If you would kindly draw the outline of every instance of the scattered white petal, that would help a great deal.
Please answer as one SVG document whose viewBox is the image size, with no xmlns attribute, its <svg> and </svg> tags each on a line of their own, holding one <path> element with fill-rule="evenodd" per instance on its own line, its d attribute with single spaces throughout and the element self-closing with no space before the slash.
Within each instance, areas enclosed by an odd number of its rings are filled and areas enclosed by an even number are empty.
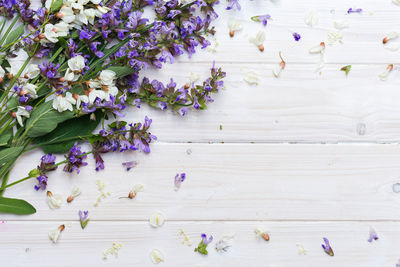
<svg viewBox="0 0 400 267">
<path fill-rule="evenodd" d="M 133 190 L 135 193 L 139 192 L 143 192 L 144 190 L 144 185 L 142 184 L 135 184 L 133 188 Z"/>
<path fill-rule="evenodd" d="M 179 235 L 183 236 L 184 240 L 183 238 L 182 244 L 186 244 L 185 243 L 189 246 L 193 245 L 192 244 L 192 242 L 189 237 L 182 229 L 180 229 L 179 234 Z"/>
<path fill-rule="evenodd" d="M 312 27 L 312 26 L 316 25 L 319 21 L 319 14 L 315 11 L 311 11 L 307 13 L 305 18 L 304 21 L 306 25 L 307 23 L 307 25 Z"/>
<path fill-rule="evenodd" d="M 400 193 L 400 183 L 396 183 L 392 185 L 392 189 L 394 193 Z"/>
<path fill-rule="evenodd" d="M 393 3 L 399 6 L 400 6 L 400 0 L 392 0 Z"/>
<path fill-rule="evenodd" d="M 60 225 L 60 226 L 56 228 L 49 231 L 48 233 L 50 240 L 54 243 L 56 243 L 58 240 L 62 231 L 66 228 L 65 227 L 64 225 Z"/>
<path fill-rule="evenodd" d="M 254 72 L 255 71 L 250 71 L 245 73 L 245 77 L 243 78 L 245 82 L 246 81 L 249 85 L 258 85 L 260 81 L 258 73 Z"/>
<path fill-rule="evenodd" d="M 150 257 L 151 261 L 155 264 L 158 264 L 164 261 L 164 256 L 161 251 L 157 249 L 153 249 L 150 253 Z"/>
<path fill-rule="evenodd" d="M 386 78 L 388 78 L 390 74 L 393 69 L 393 64 L 389 64 L 384 72 L 378 75 L 378 76 L 380 79 L 380 80 L 384 81 L 388 79 Z"/>
<path fill-rule="evenodd" d="M 214 36 L 213 38 L 210 46 L 207 47 L 207 50 L 210 52 L 215 53 L 217 52 L 217 48 L 219 45 L 219 44 L 216 38 Z"/>
<path fill-rule="evenodd" d="M 266 36 L 264 31 L 260 30 L 255 37 L 251 37 L 250 36 L 249 41 L 257 46 L 261 52 L 264 51 L 264 47 L 263 44 L 265 40 L 265 36 Z"/>
<path fill-rule="evenodd" d="M 111 195 L 111 193 L 106 191 L 105 190 L 106 185 L 103 181 L 99 180 L 96 181 L 96 182 L 98 189 L 98 190 L 100 193 L 100 194 L 97 198 L 96 203 L 95 201 L 94 206 L 98 206 L 98 203 L 103 199 L 110 195 Z"/>
<path fill-rule="evenodd" d="M 384 44 L 384 48 L 389 50 L 392 51 L 396 51 L 400 49 L 400 42 L 389 42 L 391 43 L 387 43 L 385 46 Z"/>
<path fill-rule="evenodd" d="M 306 255 L 307 253 L 307 251 L 304 247 L 304 246 L 298 243 L 296 243 L 296 245 L 298 248 L 298 254 L 301 255 Z"/>
<path fill-rule="evenodd" d="M 325 66 L 324 55 L 322 52 L 320 55 L 319 61 L 316 64 L 316 70 L 315 70 L 316 72 L 319 71 Z"/>
<path fill-rule="evenodd" d="M 337 41 L 341 42 L 343 37 L 343 36 L 340 32 L 333 30 L 329 30 L 327 33 L 327 40 L 329 41 L 327 41 L 329 45 L 331 45 L 335 43 Z"/>
<path fill-rule="evenodd" d="M 62 203 L 62 197 L 59 195 L 58 194 L 54 195 L 49 191 L 47 191 L 47 201 L 48 205 L 51 209 L 55 209 L 60 207 Z"/>
<path fill-rule="evenodd" d="M 226 252 L 228 251 L 231 246 L 230 242 L 229 241 L 234 238 L 235 235 L 233 234 L 229 235 L 224 235 L 221 240 L 218 241 L 215 246 L 216 251 L 221 253 Z"/>
<path fill-rule="evenodd" d="M 153 227 L 155 228 L 160 227 L 163 225 L 165 220 L 163 214 L 159 212 L 156 212 L 152 214 L 149 219 L 149 224 Z"/>
<path fill-rule="evenodd" d="M 320 44 L 309 49 L 309 53 L 314 54 L 318 53 L 322 53 L 325 49 L 325 44 L 326 43 L 322 42 Z"/>
<path fill-rule="evenodd" d="M 121 249 L 122 245 L 122 243 L 113 242 L 112 245 L 112 247 L 107 249 L 103 252 L 103 259 L 107 260 L 109 255 L 115 255 L 113 256 L 118 257 L 119 250 Z"/>
<path fill-rule="evenodd" d="M 349 27 L 349 22 L 346 20 L 342 20 L 344 21 L 336 21 L 334 22 L 334 26 L 336 29 L 341 30 Z"/>
<path fill-rule="evenodd" d="M 241 29 L 243 28 L 241 23 L 240 22 L 240 21 L 234 19 L 230 19 L 232 20 L 229 20 L 228 25 L 229 30 L 229 34 L 232 38 L 234 36 L 235 32 L 243 30 Z"/>
</svg>

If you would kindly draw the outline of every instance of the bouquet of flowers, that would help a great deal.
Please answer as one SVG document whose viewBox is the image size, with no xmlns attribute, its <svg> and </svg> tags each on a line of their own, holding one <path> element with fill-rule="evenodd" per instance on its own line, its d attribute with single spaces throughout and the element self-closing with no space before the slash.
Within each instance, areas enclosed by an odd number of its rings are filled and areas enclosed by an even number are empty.
<svg viewBox="0 0 400 267">
<path fill-rule="evenodd" d="M 108 152 L 139 151 L 150 153 L 149 143 L 157 138 L 149 132 L 152 120 L 146 117 L 143 123 L 129 123 L 121 120 L 127 106 L 139 107 L 144 103 L 161 110 L 173 110 L 184 117 L 189 108 L 204 109 L 208 103 L 213 101 L 211 96 L 223 87 L 224 72 L 220 68 L 212 67 L 210 77 L 201 84 L 185 84 L 178 87 L 172 78 L 167 84 L 140 76 L 140 71 L 150 67 L 161 68 L 164 63 L 174 63 L 174 58 L 186 52 L 191 56 L 199 47 L 204 48 L 211 44 L 206 37 L 215 33 L 210 24 L 217 16 L 213 7 L 219 0 L 202 0 L 194 1 L 172 0 L 45 0 L 37 10 L 31 9 L 30 0 L 0 0 L 0 14 L 6 18 L 0 24 L 0 213 L 31 214 L 37 210 L 25 200 L 1 197 L 6 188 L 33 178 L 38 182 L 34 187 L 38 191 L 46 188 L 49 173 L 62 164 L 65 172 L 79 172 L 80 167 L 86 165 L 87 155 L 92 154 L 96 163 L 96 170 L 104 169 L 104 162 L 100 154 Z M 8 175 L 17 158 L 24 153 L 39 148 L 46 153 L 41 159 L 38 167 L 30 171 L 27 177 L 8 184 Z M 91 150 L 87 152 L 81 151 L 80 142 L 90 142 Z M 65 159 L 57 162 L 55 154 L 66 153 Z M 14 64 L 16 57 L 25 59 L 21 65 Z M 151 10 L 151 15 L 144 17 L 146 10 Z"/>
</svg>

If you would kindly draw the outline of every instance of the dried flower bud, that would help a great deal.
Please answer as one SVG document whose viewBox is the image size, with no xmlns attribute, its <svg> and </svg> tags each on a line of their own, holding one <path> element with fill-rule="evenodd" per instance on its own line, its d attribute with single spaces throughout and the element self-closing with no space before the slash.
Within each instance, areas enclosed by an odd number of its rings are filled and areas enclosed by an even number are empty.
<svg viewBox="0 0 400 267">
<path fill-rule="evenodd" d="M 262 233 L 262 237 L 265 241 L 269 241 L 270 239 L 270 238 L 269 234 L 265 232 L 266 233 Z"/>
<path fill-rule="evenodd" d="M 74 199 L 74 197 L 72 196 L 68 196 L 67 201 L 69 203 L 73 201 Z"/>
<path fill-rule="evenodd" d="M 6 76 L 8 79 L 12 79 L 13 78 L 13 74 L 11 73 L 7 73 Z"/>
<path fill-rule="evenodd" d="M 46 37 L 41 33 L 38 35 L 39 39 L 44 39 Z"/>
<path fill-rule="evenodd" d="M 59 80 L 61 82 L 65 82 L 65 78 L 64 77 L 60 77 Z"/>
<path fill-rule="evenodd" d="M 13 118 L 17 117 L 16 116 L 16 113 L 14 112 L 12 112 L 10 113 Z"/>
<path fill-rule="evenodd" d="M 28 79 L 29 77 L 30 76 L 26 73 L 24 76 L 25 79 Z"/>
<path fill-rule="evenodd" d="M 235 36 L 235 31 L 229 31 L 229 36 L 231 37 Z"/>
<path fill-rule="evenodd" d="M 1 84 L 4 80 L 3 77 L 0 77 L 0 82 Z"/>
<path fill-rule="evenodd" d="M 35 37 L 34 40 L 34 42 L 39 42 L 40 38 L 39 40 L 39 37 Z"/>
<path fill-rule="evenodd" d="M 184 85 L 184 89 L 189 89 L 190 87 L 191 86 L 187 83 Z"/>
<path fill-rule="evenodd" d="M 262 53 L 264 50 L 264 46 L 265 45 L 261 44 L 259 45 L 258 46 L 259 49 Z"/>
</svg>

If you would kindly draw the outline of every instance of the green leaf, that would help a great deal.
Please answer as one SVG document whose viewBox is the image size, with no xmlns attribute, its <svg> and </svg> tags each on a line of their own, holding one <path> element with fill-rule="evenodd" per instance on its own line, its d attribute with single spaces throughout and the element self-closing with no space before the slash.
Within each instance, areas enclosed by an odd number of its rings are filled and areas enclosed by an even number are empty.
<svg viewBox="0 0 400 267">
<path fill-rule="evenodd" d="M 20 199 L 8 198 L 0 197 L 0 213 L 8 213 L 22 215 L 35 214 L 36 210 L 31 204 L 24 200 Z"/>
<path fill-rule="evenodd" d="M 13 43 L 19 39 L 21 38 L 24 33 L 24 25 L 22 24 L 15 29 L 8 34 L 10 35 L 8 35 L 5 43 L 4 46 L 7 46 Z"/>
<path fill-rule="evenodd" d="M 4 146 L 8 144 L 9 141 L 13 135 L 13 129 L 11 128 L 3 132 L 0 136 L 0 146 Z"/>
<path fill-rule="evenodd" d="M 123 77 L 133 73 L 136 72 L 134 68 L 129 67 L 125 66 L 112 66 L 106 69 L 111 70 L 115 72 L 118 78 L 121 77 Z"/>
<path fill-rule="evenodd" d="M 0 166 L 1 168 L 4 164 L 17 158 L 22 151 L 23 150 L 23 146 L 18 146 L 20 147 L 14 147 L 6 148 L 2 150 L 0 150 Z"/>
<path fill-rule="evenodd" d="M 38 107 L 33 110 L 30 116 L 26 122 L 26 128 L 25 132 L 28 137 L 36 137 L 44 135 L 52 131 L 56 128 L 58 124 L 66 120 L 73 118 L 74 113 L 70 111 L 58 112 L 57 110 L 53 109 L 52 105 L 53 101 L 49 101 L 39 105 Z"/>
<path fill-rule="evenodd" d="M 51 7 L 51 12 L 56 12 L 60 10 L 63 4 L 63 0 L 53 0 Z"/>
<path fill-rule="evenodd" d="M 34 143 L 39 144 L 44 143 L 41 147 L 45 153 L 65 153 L 73 146 L 76 141 L 81 140 L 80 136 L 88 135 L 92 133 L 101 121 L 102 116 L 101 112 L 96 112 L 96 120 L 91 120 L 90 115 L 86 115 L 78 118 L 71 119 L 59 124 L 56 129 L 49 133 L 45 135 L 38 137 L 33 140 Z M 55 143 L 53 144 L 47 144 L 49 143 Z"/>
<path fill-rule="evenodd" d="M 346 77 L 348 75 L 351 69 L 351 65 L 347 65 L 347 66 L 342 67 L 340 70 L 345 72 L 346 73 Z"/>
</svg>

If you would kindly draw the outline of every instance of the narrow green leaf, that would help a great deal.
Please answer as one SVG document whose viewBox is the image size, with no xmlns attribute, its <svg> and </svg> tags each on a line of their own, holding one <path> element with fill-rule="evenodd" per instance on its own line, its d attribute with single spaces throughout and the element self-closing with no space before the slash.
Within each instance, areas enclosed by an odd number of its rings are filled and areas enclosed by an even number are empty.
<svg viewBox="0 0 400 267">
<path fill-rule="evenodd" d="M 71 119 L 59 124 L 56 129 L 49 133 L 45 135 L 38 137 L 33 140 L 34 143 L 39 144 L 44 143 L 41 147 L 45 153 L 64 153 L 68 151 L 73 145 L 76 141 L 81 140 L 80 136 L 85 136 L 90 134 L 93 132 L 100 122 L 102 117 L 102 112 L 96 112 L 96 119 L 91 121 L 90 115 L 86 115 L 78 118 Z"/>
<path fill-rule="evenodd" d="M 0 136 L 0 146 L 4 146 L 8 144 L 9 141 L 13 135 L 13 129 L 11 128 L 3 132 Z"/>
<path fill-rule="evenodd" d="M 1 167 L 6 163 L 13 160 L 18 157 L 21 152 L 22 152 L 23 148 L 24 147 L 20 146 L 18 147 L 14 147 L 6 148 L 2 150 L 0 150 L 0 167 Z"/>
<path fill-rule="evenodd" d="M 56 12 L 60 10 L 63 4 L 63 0 L 53 0 L 53 2 L 51 6 L 51 12 Z"/>
<path fill-rule="evenodd" d="M 22 215 L 35 214 L 36 210 L 31 204 L 24 200 L 11 198 L 0 197 L 0 213 L 8 213 Z"/>
<path fill-rule="evenodd" d="M 340 70 L 345 72 L 347 77 L 351 69 L 351 65 L 347 65 L 347 66 L 342 67 Z"/>
<path fill-rule="evenodd" d="M 118 78 L 119 77 L 123 77 L 133 73 L 137 71 L 133 68 L 126 66 L 112 66 L 106 69 L 111 70 L 115 72 Z"/>
<path fill-rule="evenodd" d="M 24 25 L 22 24 L 15 29 L 8 34 L 10 35 L 8 35 L 5 43 L 4 46 L 7 46 L 13 43 L 19 39 L 21 38 L 24 33 Z"/>
<path fill-rule="evenodd" d="M 44 135 L 52 131 L 56 128 L 58 124 L 66 120 L 73 118 L 74 113 L 70 111 L 59 112 L 52 107 L 52 101 L 48 101 L 39 105 L 38 107 L 33 110 L 29 118 L 27 119 L 25 128 L 26 128 L 25 132 L 28 137 L 36 137 Z"/>
</svg>

